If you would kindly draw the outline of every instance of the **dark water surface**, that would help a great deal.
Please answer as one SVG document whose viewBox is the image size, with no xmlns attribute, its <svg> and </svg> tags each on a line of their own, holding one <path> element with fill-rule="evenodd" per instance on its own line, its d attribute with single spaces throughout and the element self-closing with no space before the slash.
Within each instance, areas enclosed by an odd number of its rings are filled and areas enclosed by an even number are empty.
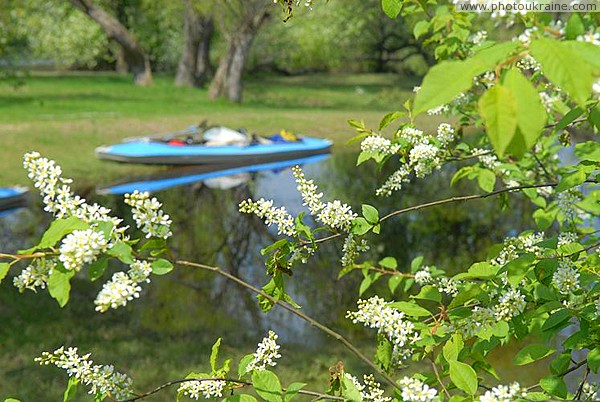
<svg viewBox="0 0 600 402">
<path fill-rule="evenodd" d="M 91 351 L 97 363 L 114 363 L 117 368 L 130 374 L 141 390 L 147 390 L 166 380 L 180 378 L 192 370 L 206 371 L 210 346 L 217 337 L 224 337 L 225 355 L 238 356 L 252 352 L 256 344 L 269 328 L 280 334 L 283 358 L 281 368 L 283 377 L 308 382 L 324 389 L 327 381 L 327 368 L 342 359 L 359 372 L 362 368 L 337 343 L 303 321 L 278 308 L 265 315 L 259 311 L 253 294 L 209 272 L 188 268 L 179 268 L 165 277 L 153 276 L 151 284 L 146 284 L 141 298 L 118 310 L 95 314 L 93 301 L 108 275 L 91 284 L 84 276 L 74 279 L 71 301 L 62 311 L 45 291 L 20 295 L 12 286 L 12 278 L 6 278 L 0 286 L 0 398 L 19 397 L 24 401 L 60 400 L 66 381 L 65 376 L 57 369 L 35 366 L 32 360 L 43 350 L 51 350 L 62 345 L 78 345 L 82 351 Z M 173 219 L 173 238 L 169 241 L 175 256 L 193 261 L 218 265 L 259 287 L 267 283 L 260 249 L 276 240 L 276 233 L 255 218 L 237 213 L 237 205 L 242 199 L 264 197 L 296 214 L 304 210 L 290 169 L 282 171 L 252 173 L 233 188 L 223 189 L 223 183 L 198 183 L 155 193 Z M 375 259 L 390 255 L 398 258 L 400 269 L 407 270 L 414 256 L 425 255 L 425 262 L 454 273 L 485 257 L 487 247 L 532 226 L 525 201 L 515 197 L 508 208 L 502 209 L 498 199 L 437 207 L 398 217 L 384 226 L 381 235 L 371 239 L 371 251 L 364 257 Z M 449 190 L 448 183 L 454 171 L 443 171 L 409 186 L 389 199 L 376 199 L 373 194 L 383 174 L 370 166 L 354 167 L 356 154 L 341 153 L 305 167 L 305 174 L 316 181 L 328 199 L 338 198 L 353 205 L 355 211 L 360 211 L 360 203 L 377 205 L 381 213 L 458 194 L 477 193 L 476 189 L 466 182 Z M 372 345 L 373 333 L 360 330 L 344 319 L 346 310 L 354 308 L 362 275 L 358 272 L 338 280 L 341 240 L 323 244 L 319 252 L 305 265 L 298 266 L 289 282 L 289 291 L 307 314 L 347 335 L 359 344 Z M 50 221 L 37 200 L 32 206 L 0 219 L 0 242 L 2 251 L 14 251 L 36 243 Z M 109 208 L 132 225 L 129 211 L 119 196 L 98 196 L 92 188 L 79 188 L 78 193 Z M 153 400 L 173 400 L 174 390 Z M 384 282 L 378 286 L 384 296 L 390 298 Z"/>
</svg>

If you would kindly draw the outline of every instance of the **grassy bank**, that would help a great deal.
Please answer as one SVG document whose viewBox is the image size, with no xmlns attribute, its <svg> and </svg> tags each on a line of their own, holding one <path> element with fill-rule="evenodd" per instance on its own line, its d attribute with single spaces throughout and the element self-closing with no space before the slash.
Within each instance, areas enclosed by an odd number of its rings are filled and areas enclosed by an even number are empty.
<svg viewBox="0 0 600 402">
<path fill-rule="evenodd" d="M 132 85 L 129 78 L 112 74 L 70 74 L 34 76 L 25 79 L 25 85 L 15 89 L 8 82 L 0 83 L 0 130 L 3 142 L 0 163 L 0 186 L 28 183 L 20 167 L 22 153 L 32 150 L 37 150 L 59 161 L 67 174 L 79 180 L 113 179 L 128 174 L 141 173 L 149 169 L 98 161 L 92 152 L 96 146 L 115 142 L 125 137 L 177 130 L 206 119 L 211 123 L 244 128 L 261 133 L 272 133 L 284 128 L 307 134 L 334 139 L 338 151 L 354 133 L 346 123 L 348 119 L 361 119 L 375 127 L 380 118 L 387 112 L 400 109 L 403 102 L 409 95 L 413 84 L 393 75 L 317 75 L 293 77 L 257 77 L 246 80 L 245 103 L 238 105 L 223 101 L 210 102 L 205 89 L 179 88 L 174 86 L 170 77 L 156 77 L 154 86 L 143 88 Z"/>
</svg>

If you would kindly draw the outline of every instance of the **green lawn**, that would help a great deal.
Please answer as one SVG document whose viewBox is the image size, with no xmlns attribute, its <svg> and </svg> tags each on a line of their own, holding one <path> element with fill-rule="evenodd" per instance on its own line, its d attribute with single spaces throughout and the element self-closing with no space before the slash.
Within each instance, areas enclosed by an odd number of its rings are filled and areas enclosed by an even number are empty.
<svg viewBox="0 0 600 402">
<path fill-rule="evenodd" d="M 143 88 L 132 85 L 129 77 L 112 74 L 33 75 L 25 79 L 25 85 L 16 89 L 7 83 L 0 83 L 0 129 L 3 141 L 2 157 L 0 161 L 0 186 L 28 183 L 20 166 L 22 154 L 33 149 L 59 161 L 68 176 L 91 183 L 97 178 L 112 179 L 131 173 L 141 173 L 150 169 L 97 161 L 92 152 L 96 146 L 116 142 L 125 137 L 182 129 L 205 118 L 212 123 L 264 133 L 276 132 L 283 128 L 306 134 L 332 138 L 338 151 L 354 133 L 347 123 L 348 119 L 362 119 L 374 128 L 385 113 L 402 108 L 402 103 L 409 96 L 414 83 L 393 75 L 316 75 L 292 77 L 254 77 L 246 80 L 245 103 L 238 105 L 222 100 L 214 102 L 208 100 L 206 89 L 179 88 L 174 86 L 170 77 L 156 76 L 154 86 Z"/>
</svg>

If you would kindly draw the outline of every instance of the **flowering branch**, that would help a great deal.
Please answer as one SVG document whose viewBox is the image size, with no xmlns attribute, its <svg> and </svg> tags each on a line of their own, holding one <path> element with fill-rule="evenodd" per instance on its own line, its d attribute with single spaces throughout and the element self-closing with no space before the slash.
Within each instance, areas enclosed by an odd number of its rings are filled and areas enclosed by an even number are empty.
<svg viewBox="0 0 600 402">
<path fill-rule="evenodd" d="M 216 273 L 260 295 L 275 305 L 279 306 L 307 322 L 340 342 L 357 357 L 364 362 L 374 370 L 389 384 L 394 387 L 399 389 L 399 387 L 393 379 L 367 357 L 357 348 L 342 335 L 286 303 L 271 296 L 260 289 L 246 282 L 240 278 L 232 274 L 217 267 L 183 260 L 177 260 L 173 262 L 177 265 L 192 267 L 208 270 Z"/>
<path fill-rule="evenodd" d="M 180 384 L 193 381 L 201 382 L 210 381 L 220 381 L 238 384 L 242 387 L 254 385 L 250 382 L 236 379 L 224 378 L 188 378 L 186 379 L 182 379 L 170 381 L 159 386 L 153 390 L 143 394 L 136 395 L 135 397 L 120 402 L 132 402 L 146 398 L 174 385 Z M 316 397 L 317 399 L 338 400 L 344 401 L 345 398 L 340 397 L 307 390 L 300 390 L 296 393 Z M 286 392 L 285 387 L 282 391 Z"/>
</svg>

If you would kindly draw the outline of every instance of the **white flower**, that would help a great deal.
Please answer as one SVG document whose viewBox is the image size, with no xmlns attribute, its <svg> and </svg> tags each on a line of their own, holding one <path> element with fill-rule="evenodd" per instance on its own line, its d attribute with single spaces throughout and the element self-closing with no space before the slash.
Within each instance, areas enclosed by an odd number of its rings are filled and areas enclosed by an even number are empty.
<svg viewBox="0 0 600 402">
<path fill-rule="evenodd" d="M 393 174 L 389 176 L 385 183 L 376 191 L 376 196 L 391 196 L 392 192 L 398 191 L 402 188 L 402 184 L 409 182 L 409 177 L 410 173 L 405 166 L 401 166 L 398 170 L 396 170 Z"/>
<path fill-rule="evenodd" d="M 223 390 L 227 383 L 222 380 L 190 380 L 192 381 L 187 381 L 181 384 L 178 389 L 178 393 L 185 395 L 192 399 L 198 400 L 201 394 L 205 399 L 220 398 L 223 396 Z"/>
<path fill-rule="evenodd" d="M 95 301 L 96 306 L 95 311 L 104 312 L 111 308 L 115 309 L 122 306 L 126 306 L 127 302 L 139 297 L 142 288 L 135 282 L 124 272 L 118 272 L 113 274 L 113 276 L 111 280 L 104 284 Z"/>
<path fill-rule="evenodd" d="M 114 370 L 114 367 L 110 365 L 93 365 L 93 361 L 89 360 L 90 354 L 79 356 L 77 348 L 73 347 L 66 349 L 62 347 L 52 352 L 43 352 L 41 357 L 34 359 L 41 365 L 47 365 L 52 364 L 67 371 L 68 377 L 73 377 L 78 379 L 84 384 L 90 387 L 89 394 L 108 394 L 116 400 L 122 400 L 127 399 L 133 395 L 132 384 L 132 380 L 127 376 Z"/>
<path fill-rule="evenodd" d="M 447 105 L 443 105 L 427 110 L 427 114 L 431 116 L 436 115 L 440 115 L 445 114 L 449 112 L 449 106 Z"/>
<path fill-rule="evenodd" d="M 437 131 L 437 139 L 444 145 L 454 141 L 455 137 L 455 132 L 451 125 L 447 123 L 442 123 L 438 126 Z"/>
<path fill-rule="evenodd" d="M 326 225 L 334 229 L 338 229 L 347 232 L 351 229 L 352 222 L 358 215 L 352 211 L 350 206 L 338 200 L 334 200 L 333 202 L 328 202 L 321 211 L 317 214 L 317 220 Z"/>
<path fill-rule="evenodd" d="M 152 272 L 151 264 L 147 261 L 134 260 L 129 269 L 128 274 L 132 281 L 137 283 L 146 282 L 150 282 L 149 277 Z"/>
<path fill-rule="evenodd" d="M 530 55 L 526 55 L 526 56 L 519 60 L 516 65 L 519 69 L 525 70 L 540 71 L 541 69 L 541 65 Z"/>
<path fill-rule="evenodd" d="M 308 207 L 311 215 L 315 215 L 325 207 L 325 204 L 321 200 L 323 193 L 318 191 L 318 187 L 315 185 L 313 180 L 307 180 L 302 170 L 299 166 L 295 166 L 292 170 L 297 184 L 297 189 L 300 193 L 303 199 L 303 205 Z"/>
<path fill-rule="evenodd" d="M 569 243 L 574 243 L 578 242 L 578 237 L 576 233 L 570 232 L 563 232 L 558 235 L 558 242 L 557 247 L 559 247 Z"/>
<path fill-rule="evenodd" d="M 353 265 L 355 262 L 355 260 L 361 252 L 369 251 L 369 247 L 366 240 L 364 239 L 357 240 L 353 234 L 349 234 L 345 239 L 342 251 L 343 253 L 341 260 L 341 265 L 344 267 Z"/>
<path fill-rule="evenodd" d="M 579 277 L 580 275 L 576 268 L 567 260 L 561 260 L 557 269 L 554 273 L 552 278 L 552 282 L 554 286 L 558 289 L 561 294 L 568 294 L 573 292 L 579 289 Z"/>
<path fill-rule="evenodd" d="M 246 367 L 246 372 L 257 371 L 263 371 L 269 366 L 275 366 L 277 361 L 274 361 L 282 356 L 279 353 L 280 346 L 276 342 L 279 336 L 270 330 L 267 337 L 264 337 L 258 345 L 257 349 L 253 355 L 254 357 Z"/>
<path fill-rule="evenodd" d="M 26 288 L 36 292 L 37 287 L 44 289 L 46 286 L 50 275 L 57 264 L 56 260 L 52 258 L 35 258 L 29 266 L 22 270 L 20 274 L 13 279 L 14 286 L 18 288 L 20 292 L 23 292 Z"/>
<path fill-rule="evenodd" d="M 400 130 L 399 134 L 400 138 L 406 140 L 409 144 L 414 145 L 420 144 L 429 142 L 427 138 L 422 130 L 409 126 L 405 126 Z"/>
<path fill-rule="evenodd" d="M 598 394 L 600 391 L 600 384 L 598 383 L 593 383 L 585 382 L 582 389 L 582 394 L 583 400 L 596 401 L 600 398 L 598 398 Z"/>
<path fill-rule="evenodd" d="M 391 141 L 388 139 L 378 135 L 370 135 L 364 139 L 361 143 L 361 149 L 363 152 L 367 152 L 387 154 L 392 154 L 397 153 L 400 148 L 400 145 L 393 145 Z"/>
<path fill-rule="evenodd" d="M 407 377 L 403 377 L 399 382 L 401 393 L 402 401 L 411 402 L 432 402 L 437 400 L 437 389 L 431 388 L 426 384 L 419 380 Z"/>
<path fill-rule="evenodd" d="M 416 283 L 422 286 L 431 283 L 432 279 L 431 272 L 430 274 L 430 269 L 428 266 L 424 266 L 421 270 L 417 271 L 414 275 L 414 279 Z"/>
<path fill-rule="evenodd" d="M 481 44 L 487 39 L 488 35 L 487 31 L 483 30 L 477 32 L 469 37 L 469 41 L 475 46 L 477 46 Z"/>
<path fill-rule="evenodd" d="M 353 323 L 361 323 L 370 328 L 376 329 L 378 333 L 384 335 L 393 344 L 393 356 L 395 361 L 400 361 L 408 357 L 412 354 L 412 343 L 420 339 L 420 335 L 417 332 L 413 323 L 405 319 L 404 313 L 388 306 L 387 302 L 378 296 L 374 296 L 367 300 L 358 300 L 358 311 L 354 312 L 347 312 L 347 318 L 351 319 Z"/>
<path fill-rule="evenodd" d="M 147 234 L 146 238 L 154 237 L 166 239 L 172 235 L 170 228 L 171 222 L 170 217 L 161 210 L 162 204 L 155 198 L 150 198 L 149 193 L 145 192 L 141 193 L 137 190 L 130 194 L 125 194 L 124 202 L 128 205 L 132 207 L 132 214 L 138 228 Z"/>
<path fill-rule="evenodd" d="M 79 271 L 87 263 L 91 263 L 95 261 L 99 254 L 103 253 L 108 247 L 108 243 L 103 233 L 92 229 L 85 230 L 76 230 L 64 238 L 59 249 L 59 259 L 67 270 Z"/>
<path fill-rule="evenodd" d="M 359 380 L 355 377 L 348 373 L 345 373 L 345 377 L 353 382 L 356 387 L 359 391 L 362 397 L 363 401 L 368 402 L 388 402 L 393 399 L 384 395 L 384 391 L 380 384 L 375 380 L 373 374 L 365 375 L 363 376 L 364 384 L 361 384 Z"/>
<path fill-rule="evenodd" d="M 508 386 L 504 385 L 499 385 L 495 387 L 490 390 L 486 391 L 484 395 L 480 396 L 479 401 L 482 402 L 510 402 L 515 401 L 522 398 L 526 395 L 526 391 L 522 389 L 519 383 L 515 382 Z"/>
<path fill-rule="evenodd" d="M 508 321 L 514 317 L 522 313 L 526 305 L 525 296 L 520 293 L 517 289 L 512 288 L 502 294 L 497 303 L 494 307 L 494 312 L 496 319 L 501 320 Z"/>
<path fill-rule="evenodd" d="M 297 234 L 294 225 L 294 218 L 288 213 L 285 207 L 277 208 L 273 207 L 273 201 L 262 198 L 255 202 L 250 199 L 242 201 L 239 205 L 239 211 L 243 213 L 254 214 L 260 218 L 265 220 L 265 224 L 269 226 L 274 223 L 278 228 L 278 234 L 283 234 L 292 237 Z"/>
<path fill-rule="evenodd" d="M 479 306 L 475 306 L 472 310 L 471 316 L 451 324 L 450 326 L 450 330 L 460 332 L 465 339 L 475 336 L 480 330 L 497 322 L 494 311 L 489 308 L 483 308 Z"/>
<path fill-rule="evenodd" d="M 414 92 L 412 93 L 417 93 L 421 90 L 421 86 L 414 86 L 412 91 Z"/>
<path fill-rule="evenodd" d="M 590 43 L 596 46 L 600 46 L 600 33 L 592 32 L 594 31 L 590 31 L 582 35 L 577 36 L 577 41 L 580 41 Z"/>
<path fill-rule="evenodd" d="M 415 173 L 416 177 L 422 178 L 431 173 L 434 168 L 439 169 L 440 167 L 439 148 L 430 144 L 419 144 L 413 147 L 409 153 L 409 157 L 410 163 Z"/>
</svg>

